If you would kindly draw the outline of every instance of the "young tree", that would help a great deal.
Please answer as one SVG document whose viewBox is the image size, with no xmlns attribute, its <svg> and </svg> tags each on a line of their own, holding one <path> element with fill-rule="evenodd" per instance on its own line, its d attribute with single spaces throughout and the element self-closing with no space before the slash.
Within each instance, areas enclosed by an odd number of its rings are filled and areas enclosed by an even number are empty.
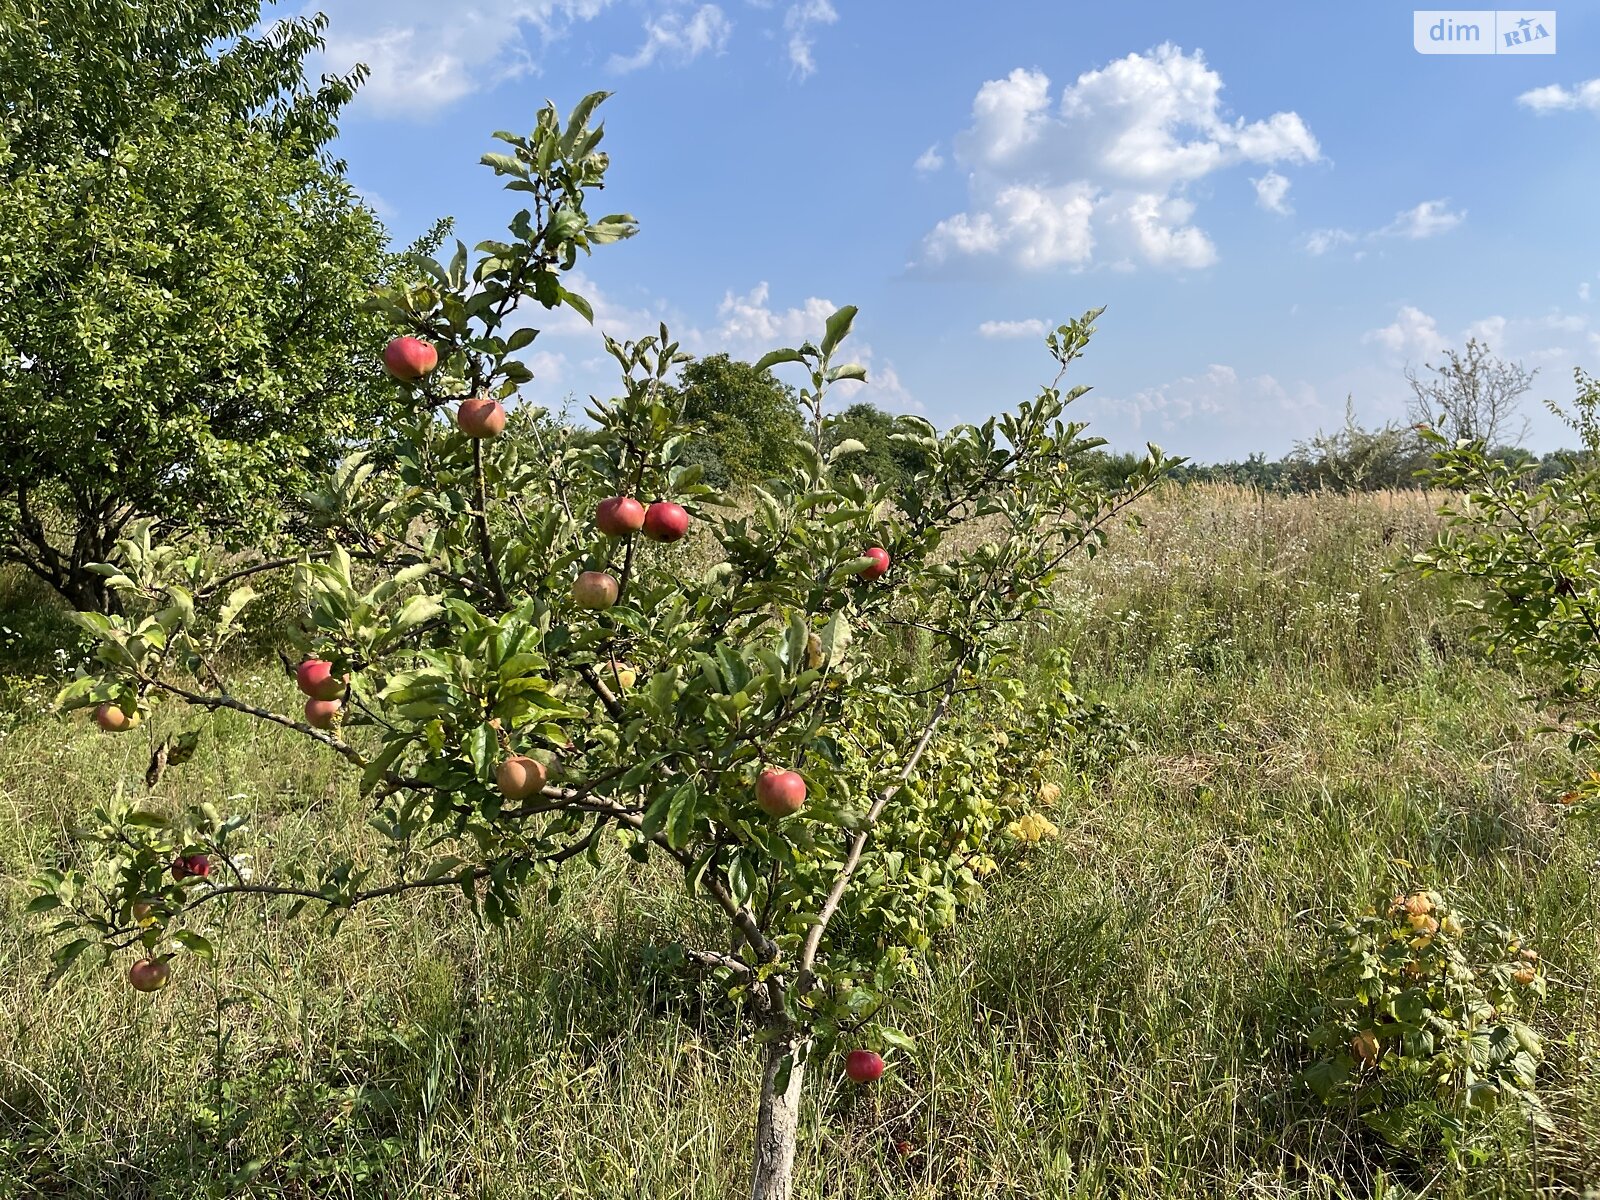
<svg viewBox="0 0 1600 1200">
<path fill-rule="evenodd" d="M 1150 488 L 1170 463 L 1157 449 L 1118 491 L 1087 483 L 1085 456 L 1100 444 L 1061 416 L 1078 394 L 1053 383 L 1014 412 L 940 434 L 913 417 L 899 424 L 927 456 L 927 468 L 897 489 L 866 482 L 849 467 L 857 444 L 818 453 L 819 428 L 794 443 L 797 466 L 755 491 L 753 506 L 730 509 L 681 458 L 694 432 L 665 380 L 682 357 L 666 334 L 608 346 L 624 375 L 623 395 L 589 409 L 593 426 L 546 448 L 499 436 L 506 402 L 531 373 L 515 356 L 538 335 L 510 321 L 519 301 L 589 310 L 560 280 L 579 253 L 634 232 L 629 216 L 589 217 L 586 204 L 608 165 L 589 122 L 598 94 L 563 123 L 547 106 L 531 135 L 484 159 L 530 202 L 472 264 L 464 246 L 423 285 L 381 293 L 381 307 L 407 336 L 391 347 L 413 415 L 340 466 L 323 497 L 328 544 L 297 559 L 216 566 L 163 545 L 143 525 L 121 545 L 113 578 L 127 614 L 81 618 L 100 640 L 98 667 L 63 690 L 64 707 L 91 708 L 107 730 L 127 729 L 157 703 L 242 713 L 313 738 L 357 772 L 392 853 L 388 862 L 250 863 L 245 818 L 155 801 L 102 807 L 85 860 L 43 875 L 34 909 L 58 914 L 59 965 L 139 947 L 129 982 L 143 991 L 166 986 L 178 950 L 206 953 L 212 899 L 250 894 L 336 914 L 413 888 L 456 887 L 485 921 L 510 921 L 579 861 L 613 853 L 668 860 L 725 933 L 681 947 L 743 1006 L 764 1047 L 751 1186 L 757 1200 L 789 1196 L 804 1077 L 843 1048 L 852 1079 L 875 1079 L 883 1052 L 907 1046 L 889 1018 L 895 985 L 996 866 L 996 840 L 1009 825 L 1037 834 L 1051 752 L 1080 714 L 1060 678 L 1033 695 L 1019 679 L 1020 658 L 1057 602 L 1050 580 L 1074 554 L 1094 552 L 1114 515 Z M 273 711 L 238 696 L 220 654 L 261 573 L 292 572 L 306 609 L 298 627 L 304 714 Z M 793 363 L 805 373 L 800 399 L 817 410 L 832 382 L 864 373 L 836 360 L 855 310 L 831 316 L 819 341 L 767 355 L 754 369 Z M 1051 334 L 1049 348 L 1062 371 L 1084 351 L 1092 314 Z M 684 570 L 682 538 L 703 538 L 722 560 L 704 573 Z M 153 745 L 151 779 L 185 756 L 188 740 Z M 373 472 L 376 450 L 389 451 L 398 470 Z M 981 537 L 947 537 L 979 521 Z"/>
<path fill-rule="evenodd" d="M 794 389 L 773 376 L 770 372 L 721 353 L 685 362 L 678 375 L 684 419 L 696 425 L 702 434 L 689 449 L 687 462 L 702 464 L 707 482 L 718 486 L 743 485 L 784 474 L 798 462 L 792 446 L 803 430 Z"/>
<path fill-rule="evenodd" d="M 897 433 L 895 420 L 892 416 L 868 402 L 860 401 L 850 405 L 841 412 L 826 419 L 824 446 L 828 450 L 847 441 L 858 441 L 863 447 L 851 465 L 862 474 L 880 482 L 896 486 L 917 475 L 926 465 L 926 454 L 916 443 Z"/>
<path fill-rule="evenodd" d="M 321 21 L 289 21 L 253 37 L 259 3 L 90 5 L 0 0 L 0 319 L 0 559 L 20 563 L 81 608 L 104 608 L 112 598 L 90 568 L 136 520 L 157 516 L 232 536 L 261 532 L 278 508 L 338 457 L 337 445 L 367 427 L 389 398 L 367 366 L 383 334 L 381 322 L 360 307 L 385 264 L 384 232 L 323 152 L 356 79 L 328 79 L 315 91 L 302 83 L 304 57 L 320 44 Z"/>
<path fill-rule="evenodd" d="M 1311 440 L 1297 443 L 1288 458 L 1289 473 L 1293 488 L 1304 491 L 1326 489 L 1340 492 L 1414 488 L 1427 463 L 1427 452 L 1415 430 L 1388 424 L 1369 430 L 1356 421 L 1352 400 L 1347 399 L 1344 427 L 1329 435 L 1319 431 Z"/>
<path fill-rule="evenodd" d="M 1565 472 L 1547 473 L 1537 458 L 1492 455 L 1483 441 L 1453 442 L 1437 431 L 1426 434 L 1435 452 L 1431 481 L 1454 497 L 1443 510 L 1448 522 L 1434 545 L 1414 557 L 1418 569 L 1470 581 L 1474 588 L 1460 600 L 1478 619 L 1474 630 L 1486 646 L 1511 653 L 1531 665 L 1546 687 L 1546 699 L 1566 712 L 1573 747 L 1592 746 L 1600 737 L 1600 510 L 1600 383 L 1577 372 L 1578 398 L 1568 420 L 1583 448 L 1565 456 Z M 1600 776 L 1593 776 L 1571 798 L 1584 800 L 1585 810 L 1600 812 Z"/>
<path fill-rule="evenodd" d="M 1521 364 L 1496 357 L 1484 343 L 1469 338 L 1464 353 L 1448 348 L 1442 365 L 1425 364 L 1434 377 L 1426 379 L 1410 367 L 1405 374 L 1414 395 L 1407 406 L 1410 423 L 1435 428 L 1451 441 L 1482 441 L 1491 450 L 1526 438 L 1527 422 L 1516 419 L 1522 398 L 1530 389 L 1538 370 L 1528 371 Z"/>
</svg>

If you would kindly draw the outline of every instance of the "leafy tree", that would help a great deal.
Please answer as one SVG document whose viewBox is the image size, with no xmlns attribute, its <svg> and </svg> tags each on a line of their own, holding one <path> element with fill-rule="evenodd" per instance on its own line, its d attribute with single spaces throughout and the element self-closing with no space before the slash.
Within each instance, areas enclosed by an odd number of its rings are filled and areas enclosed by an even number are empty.
<svg viewBox="0 0 1600 1200">
<path fill-rule="evenodd" d="M 116 554 L 126 614 L 81 617 L 99 643 L 97 666 L 62 692 L 64 707 L 93 707 L 103 728 L 124 729 L 156 703 L 229 711 L 298 731 L 358 772 L 390 856 L 301 864 L 251 850 L 244 816 L 172 803 L 159 783 L 201 730 L 152 745 L 149 801 L 105 804 L 64 868 L 45 871 L 31 910 L 55 913 L 60 968 L 140 946 L 129 982 L 145 990 L 165 985 L 177 952 L 209 953 L 223 896 L 255 896 L 330 915 L 413 888 L 458 888 L 482 919 L 501 924 L 555 889 L 579 861 L 617 852 L 674 866 L 715 931 L 687 930 L 681 955 L 727 988 L 764 1046 L 751 1193 L 759 1200 L 789 1196 L 803 1079 L 840 1050 L 906 1052 L 892 1017 L 896 985 L 973 898 L 1006 841 L 1048 835 L 1052 758 L 1085 718 L 1058 672 L 1035 692 L 1021 681 L 1023 657 L 1058 602 L 1050 581 L 1067 560 L 1102 543 L 1109 520 L 1154 485 L 1169 463 L 1158 451 L 1116 492 L 1092 483 L 1079 461 L 1101 443 L 1062 416 L 1077 395 L 1055 381 L 1015 411 L 938 435 L 925 421 L 902 418 L 928 465 L 898 489 L 862 479 L 847 444 L 826 455 L 801 439 L 795 466 L 765 483 L 754 506 L 730 507 L 681 456 L 695 435 L 666 380 L 682 356 L 666 334 L 608 347 L 625 376 L 622 396 L 590 407 L 594 428 L 571 431 L 560 444 L 466 437 L 440 415 L 450 402 L 479 415 L 532 376 L 515 355 L 538 335 L 510 321 L 518 301 L 588 308 L 559 282 L 580 253 L 633 232 L 628 216 L 589 217 L 585 201 L 605 176 L 593 95 L 564 124 L 546 107 L 532 135 L 485 159 L 531 204 L 512 221 L 510 237 L 429 267 L 430 283 L 381 293 L 395 326 L 439 347 L 438 369 L 402 389 L 411 416 L 340 465 L 323 495 L 327 544 L 296 559 L 218 563 L 176 550 L 137 526 Z M 291 634 L 304 652 L 305 717 L 241 699 L 220 655 L 261 579 L 286 572 L 296 579 L 305 614 Z M 772 352 L 751 370 L 798 363 L 809 380 L 799 397 L 817 412 L 831 383 L 864 371 L 835 361 L 855 313 L 847 307 L 830 318 L 818 343 Z M 708 571 L 685 569 L 685 552 L 627 500 L 684 505 L 724 559 Z M 1095 313 L 1048 339 L 1061 372 L 1084 352 Z M 983 538 L 950 536 L 977 521 Z M 397 469 L 371 469 L 384 448 Z"/>
<path fill-rule="evenodd" d="M 1409 368 L 1405 374 L 1413 393 L 1407 412 L 1411 423 L 1435 427 L 1450 441 L 1483 441 L 1490 450 L 1526 437 L 1527 423 L 1516 419 L 1523 395 L 1529 391 L 1538 372 L 1494 355 L 1484 343 L 1469 338 L 1464 353 L 1448 348 L 1442 365 L 1426 364 L 1430 379 Z"/>
<path fill-rule="evenodd" d="M 784 474 L 797 463 L 794 441 L 802 436 L 803 428 L 794 390 L 767 371 L 720 353 L 684 363 L 677 389 L 684 418 L 701 429 L 689 447 L 686 462 L 701 464 L 708 482 L 720 487 L 743 484 Z"/>
<path fill-rule="evenodd" d="M 1476 586 L 1460 600 L 1477 618 L 1475 629 L 1482 642 L 1524 660 L 1545 683 L 1544 699 L 1567 714 L 1567 727 L 1574 749 L 1600 741 L 1600 506 L 1600 382 L 1577 372 L 1578 397 L 1568 419 L 1583 448 L 1566 456 L 1564 473 L 1550 473 L 1537 458 L 1493 455 L 1483 440 L 1455 443 L 1438 431 L 1425 434 L 1435 453 L 1431 482 L 1457 497 L 1445 507 L 1446 525 L 1434 545 L 1414 556 L 1420 570 L 1470 581 Z M 1585 811 L 1600 812 L 1600 776 L 1593 776 L 1572 798 L 1584 800 Z"/>
<path fill-rule="evenodd" d="M 0 0 L 0 560 L 19 562 L 79 607 L 102 608 L 112 597 L 92 568 L 135 521 L 152 517 L 228 535 L 258 534 L 388 399 L 367 368 L 382 322 L 361 308 L 385 263 L 383 230 L 322 151 L 358 78 L 329 78 L 315 91 L 303 85 L 303 61 L 320 43 L 321 21 L 291 20 L 253 36 L 260 5 L 241 2 L 105 4 Z"/>
<path fill-rule="evenodd" d="M 928 466 L 927 452 L 917 442 L 898 436 L 894 417 L 868 402 L 856 402 L 836 415 L 828 417 L 825 423 L 824 448 L 830 450 L 847 441 L 859 442 L 864 448 L 853 461 L 853 468 L 868 477 L 899 487 Z"/>
<path fill-rule="evenodd" d="M 1427 462 L 1426 451 L 1414 430 L 1387 424 L 1377 429 L 1366 429 L 1357 422 L 1351 402 L 1347 400 L 1345 426 L 1331 434 L 1317 433 L 1312 439 L 1297 444 L 1289 459 L 1295 490 L 1357 491 L 1414 487 Z"/>
</svg>

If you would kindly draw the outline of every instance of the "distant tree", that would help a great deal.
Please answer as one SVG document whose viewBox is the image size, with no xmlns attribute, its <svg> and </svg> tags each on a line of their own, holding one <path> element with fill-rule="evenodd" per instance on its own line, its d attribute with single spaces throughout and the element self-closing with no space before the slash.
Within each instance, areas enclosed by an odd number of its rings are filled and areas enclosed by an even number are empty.
<svg viewBox="0 0 1600 1200">
<path fill-rule="evenodd" d="M 258 0 L 148 0 L 90 5 L 64 0 L 0 0 L 0 420 L 0 559 L 20 563 L 80 608 L 100 609 L 110 601 L 102 577 L 90 570 L 134 521 L 150 517 L 235 538 L 259 534 L 354 432 L 369 427 L 387 396 L 366 369 L 382 331 L 363 303 L 386 263 L 384 231 L 324 152 L 359 75 L 305 86 L 303 62 L 321 43 L 322 19 L 280 21 L 261 34 Z"/>
<path fill-rule="evenodd" d="M 1476 339 L 1469 339 L 1464 353 L 1449 348 L 1441 365 L 1425 364 L 1432 377 L 1428 379 L 1409 367 L 1405 374 L 1414 396 L 1408 404 L 1409 421 L 1433 428 L 1450 441 L 1481 441 L 1490 449 L 1521 441 L 1527 434 L 1527 421 L 1517 419 L 1522 398 L 1530 389 L 1537 372 L 1498 357 Z"/>
<path fill-rule="evenodd" d="M 1345 426 L 1328 435 L 1320 431 L 1309 440 L 1297 443 L 1288 460 L 1294 490 L 1315 490 L 1356 491 L 1418 487 L 1420 473 L 1426 468 L 1429 456 L 1414 430 L 1389 423 L 1376 429 L 1366 429 L 1356 420 L 1352 403 L 1347 399 Z"/>
<path fill-rule="evenodd" d="M 824 435 L 824 448 L 830 450 L 846 440 L 856 440 L 867 448 L 849 459 L 848 468 L 861 476 L 898 486 L 913 478 L 927 466 L 927 454 L 920 447 L 892 439 L 896 429 L 894 417 L 870 403 L 862 400 L 827 418 Z"/>
<path fill-rule="evenodd" d="M 768 371 L 721 353 L 691 361 L 682 368 L 677 389 L 683 405 L 684 419 L 704 432 L 689 443 L 685 461 L 702 466 L 707 482 L 720 488 L 783 476 L 798 461 L 793 443 L 805 433 L 795 391 Z"/>
</svg>

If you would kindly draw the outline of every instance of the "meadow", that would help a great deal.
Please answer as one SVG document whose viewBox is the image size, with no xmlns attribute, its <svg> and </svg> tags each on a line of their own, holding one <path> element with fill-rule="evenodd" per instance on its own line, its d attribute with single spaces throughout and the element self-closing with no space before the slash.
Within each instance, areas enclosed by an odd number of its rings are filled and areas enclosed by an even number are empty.
<svg viewBox="0 0 1600 1200">
<path fill-rule="evenodd" d="M 1141 528 L 1115 530 L 1110 549 L 1066 578 L 1074 687 L 1108 706 L 1123 735 L 1082 748 L 1052 816 L 1060 834 L 1017 856 L 902 999 L 896 1019 L 917 1040 L 870 1093 L 820 1077 L 802 1126 L 797 1194 L 806 1198 L 1587 1196 L 1600 1184 L 1600 901 L 1594 889 L 1600 834 L 1565 817 L 1555 797 L 1580 768 L 1525 697 L 1535 683 L 1473 647 L 1447 587 L 1391 568 L 1434 534 L 1438 498 L 1410 492 L 1283 497 L 1220 484 L 1167 488 L 1140 506 Z M 350 913 L 338 930 L 251 899 L 225 914 L 214 966 L 190 960 L 172 988 L 151 999 L 130 993 L 117 971 L 73 971 L 49 993 L 42 923 L 23 913 L 37 864 L 72 859 L 74 828 L 119 787 L 140 787 L 149 745 L 49 714 L 51 611 L 38 590 L 6 576 L 0 647 L 15 665 L 0 691 L 0 909 L 0 1006 L 0 1197 L 724 1198 L 745 1188 L 757 1057 L 726 1002 L 689 984 L 662 945 L 696 917 L 671 876 L 618 856 L 572 873 L 562 899 L 499 933 L 474 926 L 458 894 L 414 893 Z M 1544 954 L 1551 991 L 1535 1022 L 1547 1042 L 1539 1089 L 1549 1126 L 1533 1130 L 1509 1112 L 1476 1136 L 1461 1164 L 1392 1150 L 1345 1110 L 1325 1108 L 1293 1078 L 1308 1063 L 1323 922 L 1384 897 L 1401 881 L 1427 881 L 1464 910 L 1525 931 Z M 344 773 L 306 741 L 221 713 L 192 761 L 161 785 L 174 797 L 227 796 L 252 813 L 259 858 L 280 863 L 360 840 L 365 808 Z M 292 691 L 273 657 L 263 657 L 250 686 L 267 699 Z M 181 716 L 158 711 L 157 734 Z"/>
</svg>

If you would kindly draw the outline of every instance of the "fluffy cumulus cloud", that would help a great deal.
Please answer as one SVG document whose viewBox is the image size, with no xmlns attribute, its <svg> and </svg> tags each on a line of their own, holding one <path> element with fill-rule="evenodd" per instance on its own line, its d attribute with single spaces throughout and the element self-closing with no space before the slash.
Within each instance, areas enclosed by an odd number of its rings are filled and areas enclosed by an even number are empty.
<svg viewBox="0 0 1600 1200">
<path fill-rule="evenodd" d="M 1261 178 L 1252 178 L 1251 182 L 1255 190 L 1258 204 L 1265 210 L 1282 215 L 1287 215 L 1293 210 L 1286 199 L 1291 185 L 1289 179 L 1275 171 L 1269 171 Z"/>
<path fill-rule="evenodd" d="M 676 65 L 684 65 L 705 53 L 722 53 L 732 32 L 732 23 L 716 4 L 706 4 L 687 12 L 669 12 L 645 23 L 645 41 L 632 55 L 613 55 L 608 65 L 614 72 L 623 73 L 650 66 L 660 60 Z"/>
<path fill-rule="evenodd" d="M 1366 343 L 1378 345 L 1394 356 L 1404 359 L 1422 358 L 1437 354 L 1450 343 L 1441 332 L 1435 318 L 1415 306 L 1407 305 L 1399 309 L 1393 322 L 1368 332 L 1363 339 Z"/>
<path fill-rule="evenodd" d="M 1518 96 L 1517 102 L 1524 107 L 1541 114 L 1585 110 L 1600 115 L 1600 78 L 1595 78 L 1568 88 L 1561 85 L 1550 85 L 1525 92 Z"/>
<path fill-rule="evenodd" d="M 1037 318 L 1030 318 L 1019 320 L 993 320 L 982 322 L 977 329 L 981 337 L 991 339 L 1043 338 L 1049 327 L 1044 320 Z"/>
<path fill-rule="evenodd" d="M 1460 226 L 1466 219 L 1466 211 L 1452 209 L 1448 199 L 1424 200 L 1412 208 L 1397 213 L 1392 221 L 1378 229 L 1360 232 L 1337 228 L 1315 230 L 1305 236 L 1301 243 L 1303 250 L 1314 256 L 1321 256 L 1332 250 L 1351 245 L 1363 245 L 1389 238 L 1420 240 L 1444 234 Z M 1366 250 L 1357 250 L 1357 257 L 1364 255 Z"/>
<path fill-rule="evenodd" d="M 929 266 L 974 257 L 997 259 L 1027 270 L 1086 266 L 1099 254 L 1118 262 L 1173 268 L 1201 268 L 1217 260 L 1214 244 L 1195 222 L 1195 204 L 1184 194 L 1188 186 L 1228 167 L 1315 162 L 1320 158 L 1319 145 L 1302 118 L 1290 111 L 1255 121 L 1229 115 L 1221 99 L 1222 79 L 1201 56 L 1167 44 L 1081 75 L 1052 101 L 1050 79 L 1042 72 L 1020 68 L 981 86 L 973 102 L 971 125 L 955 139 L 953 154 L 970 178 L 970 208 L 939 222 L 924 240 L 920 260 Z"/>
</svg>

